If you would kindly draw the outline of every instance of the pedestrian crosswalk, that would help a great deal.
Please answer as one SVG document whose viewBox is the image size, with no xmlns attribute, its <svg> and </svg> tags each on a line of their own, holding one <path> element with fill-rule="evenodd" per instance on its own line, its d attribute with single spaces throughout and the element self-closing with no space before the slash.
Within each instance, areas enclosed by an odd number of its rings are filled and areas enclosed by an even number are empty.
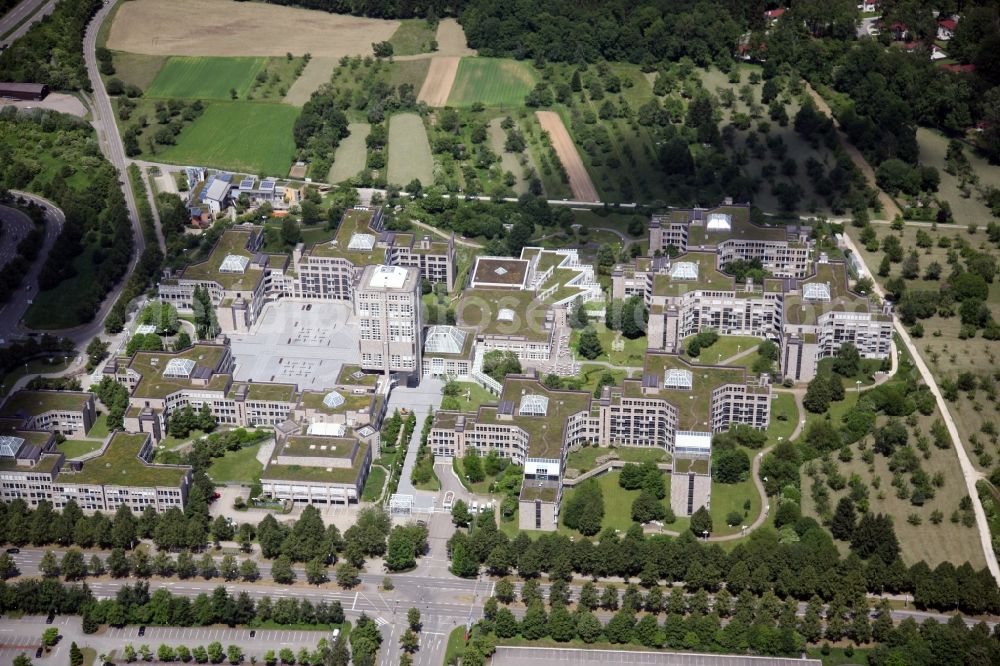
<svg viewBox="0 0 1000 666">
<path fill-rule="evenodd" d="M 379 616 L 375 618 L 375 622 L 377 626 L 383 626 L 389 624 L 389 622 L 383 618 Z"/>
</svg>

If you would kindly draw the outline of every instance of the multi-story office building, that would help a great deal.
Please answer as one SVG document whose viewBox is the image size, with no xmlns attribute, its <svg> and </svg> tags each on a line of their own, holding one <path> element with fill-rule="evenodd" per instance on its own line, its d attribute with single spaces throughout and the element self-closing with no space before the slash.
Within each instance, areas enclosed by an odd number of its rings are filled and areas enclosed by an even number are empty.
<svg viewBox="0 0 1000 666">
<path fill-rule="evenodd" d="M 411 374 L 418 380 L 421 369 L 422 339 L 421 280 L 418 268 L 380 265 L 366 266 L 355 295 L 354 308 L 360 325 L 359 344 L 362 369 L 391 373 Z"/>
<path fill-rule="evenodd" d="M 567 453 L 583 445 L 659 447 L 683 459 L 706 461 L 691 468 L 697 470 L 707 466 L 712 434 L 739 423 L 762 429 L 769 424 L 771 391 L 767 377 L 748 376 L 746 369 L 689 364 L 678 356 L 664 353 L 649 353 L 642 379 L 626 380 L 622 387 L 606 387 L 598 400 L 586 392 L 550 390 L 533 377 L 507 376 L 497 405 L 481 405 L 476 412 L 436 411 L 428 440 L 436 458 L 463 456 L 470 447 L 483 455 L 492 452 L 526 468 L 519 513 L 522 529 L 555 529 Z M 704 480 L 695 480 L 698 498 L 703 494 Z M 688 516 L 686 505 L 678 504 L 678 513 Z M 706 498 L 693 508 L 708 502 Z"/>
<path fill-rule="evenodd" d="M 0 410 L 0 418 L 22 420 L 24 429 L 48 431 L 68 437 L 83 436 L 89 431 L 96 418 L 94 395 L 88 392 L 39 390 L 20 390 L 8 397 Z"/>
<path fill-rule="evenodd" d="M 153 464 L 154 447 L 149 434 L 115 433 L 96 456 L 84 461 L 67 461 L 56 447 L 54 433 L 21 428 L 6 419 L 0 426 L 0 490 L 3 500 L 23 499 L 29 506 L 37 506 L 42 500 L 49 501 L 56 509 L 63 508 L 72 498 L 84 512 L 114 512 L 123 504 L 138 514 L 149 505 L 161 512 L 173 507 L 183 509 L 192 477 L 190 466 Z"/>
<path fill-rule="evenodd" d="M 778 277 L 805 277 L 809 273 L 811 245 L 809 228 L 793 226 L 768 227 L 756 225 L 750 222 L 750 205 L 735 205 L 728 203 L 722 207 L 711 209 L 678 209 L 650 218 L 650 254 L 672 256 L 690 251 L 717 250 L 720 268 L 735 260 L 759 260 L 765 270 Z"/>
<path fill-rule="evenodd" d="M 715 252 L 697 251 L 671 258 L 642 258 L 629 265 L 615 267 L 612 278 L 615 297 L 641 296 L 649 306 L 648 349 L 679 352 L 685 337 L 710 328 L 722 335 L 736 335 L 770 339 L 781 344 L 781 368 L 783 376 L 798 381 L 807 381 L 814 377 L 819 359 L 834 355 L 843 343 L 850 342 L 856 345 L 864 358 L 888 358 L 892 336 L 891 309 L 849 290 L 847 265 L 842 261 L 831 261 L 821 255 L 806 278 L 765 278 L 761 284 L 750 280 L 740 284 L 717 268 L 720 263 Z"/>
<path fill-rule="evenodd" d="M 61 509 L 71 498 L 85 511 L 115 512 L 120 505 L 127 505 L 134 513 L 141 513 L 148 505 L 161 513 L 171 508 L 184 508 L 192 477 L 192 467 L 181 465 L 153 464 L 155 449 L 152 438 L 148 433 L 128 434 L 119 432 L 114 434 L 98 456 L 83 462 L 69 461 L 56 478 L 53 489 L 53 506 Z"/>
<path fill-rule="evenodd" d="M 137 352 L 129 359 L 111 359 L 103 371 L 130 389 L 130 407 L 125 416 L 125 429 L 131 432 L 149 432 L 156 442 L 163 438 L 170 415 L 176 410 L 189 407 L 197 411 L 206 406 L 220 425 L 238 427 L 275 427 L 291 419 L 306 422 L 328 422 L 349 424 L 354 427 L 380 423 L 386 406 L 384 392 L 375 377 L 361 373 L 358 367 L 343 366 L 335 389 L 324 393 L 300 392 L 295 384 L 263 382 L 238 382 L 233 379 L 234 360 L 228 344 L 200 343 L 179 352 Z"/>
<path fill-rule="evenodd" d="M 418 239 L 412 234 L 383 231 L 384 221 L 382 208 L 357 207 L 346 211 L 334 239 L 307 247 L 303 243 L 295 247 L 291 256 L 260 252 L 264 240 L 263 227 L 246 224 L 233 227 L 222 234 L 206 260 L 193 264 L 178 272 L 166 271 L 159 285 L 159 298 L 183 311 L 191 311 L 195 288 L 201 286 L 209 291 L 223 333 L 245 332 L 258 320 L 265 304 L 278 299 L 289 298 L 312 301 L 334 301 L 351 302 L 365 267 L 369 265 L 384 265 L 416 268 L 421 279 L 443 283 L 451 290 L 454 286 L 455 254 L 454 238 L 438 242 L 427 236 Z"/>
<path fill-rule="evenodd" d="M 349 431 L 342 426 L 333 429 L 311 426 L 306 434 L 294 434 L 281 440 L 261 477 L 262 490 L 265 496 L 280 500 L 289 500 L 297 504 L 345 505 L 359 502 L 363 488 L 368 476 L 372 459 L 373 442 L 378 438 L 378 432 L 369 427 L 356 431 Z"/>
</svg>

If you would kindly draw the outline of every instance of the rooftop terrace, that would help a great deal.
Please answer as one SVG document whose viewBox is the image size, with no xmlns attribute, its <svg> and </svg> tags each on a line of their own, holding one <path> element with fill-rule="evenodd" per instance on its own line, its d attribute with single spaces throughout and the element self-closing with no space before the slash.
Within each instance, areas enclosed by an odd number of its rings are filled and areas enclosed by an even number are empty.
<svg viewBox="0 0 1000 666">
<path fill-rule="evenodd" d="M 281 465 L 276 463 L 276 456 L 273 457 L 261 476 L 262 480 L 279 481 L 295 481 L 325 483 L 356 484 L 362 472 L 367 458 L 368 444 L 359 440 L 357 453 L 351 467 L 316 467 L 297 465 Z M 296 451 L 295 455 L 300 455 Z"/>
<path fill-rule="evenodd" d="M 149 464 L 137 457 L 149 434 L 128 434 L 116 432 L 101 455 L 84 462 L 82 470 L 78 472 L 62 472 L 58 479 L 64 483 L 142 487 L 178 487 L 190 468 L 183 466 Z"/>
<path fill-rule="evenodd" d="M 734 278 L 719 271 L 717 267 L 718 256 L 711 252 L 690 252 L 675 258 L 673 262 L 686 262 L 696 264 L 698 277 L 696 280 L 682 279 L 675 279 L 667 274 L 658 274 L 654 276 L 654 283 L 653 292 L 654 296 L 677 297 L 690 292 L 702 290 L 714 290 L 729 291 L 734 289 Z"/>
<path fill-rule="evenodd" d="M 373 211 L 351 209 L 346 211 L 335 236 L 333 240 L 315 244 L 310 251 L 312 255 L 319 257 L 333 257 L 346 259 L 357 265 L 376 264 L 384 264 L 386 252 L 384 248 L 374 247 L 369 250 L 348 248 L 355 234 L 378 235 L 369 225 L 373 217 Z"/>
<path fill-rule="evenodd" d="M 205 261 L 188 266 L 181 275 L 185 279 L 218 282 L 224 289 L 234 291 L 252 291 L 256 285 L 262 274 L 248 266 L 244 272 L 224 272 L 220 269 L 228 257 L 243 257 L 250 260 L 253 254 L 245 248 L 251 237 L 251 231 L 244 229 L 228 229 L 221 236 L 214 247 L 209 257 Z"/>
<path fill-rule="evenodd" d="M 91 394 L 83 392 L 43 391 L 20 390 L 8 397 L 0 412 L 0 416 L 4 417 L 25 416 L 33 416 L 52 411 L 82 411 L 90 398 Z"/>
<path fill-rule="evenodd" d="M 514 402 L 514 414 L 512 422 L 526 432 L 529 438 L 528 457 L 534 458 L 559 459 L 561 455 L 567 418 L 575 414 L 588 411 L 590 407 L 591 397 L 590 392 L 574 391 L 555 391 L 547 388 L 537 380 L 525 377 L 507 377 L 500 400 Z M 531 395 L 539 395 L 549 399 L 545 416 L 525 416 L 520 414 L 520 405 L 523 398 Z M 496 408 L 482 407 L 480 411 L 478 421 L 482 423 L 499 423 L 498 416 Z"/>
<path fill-rule="evenodd" d="M 524 284 L 528 268 L 528 262 L 522 259 L 491 257 L 477 257 L 470 284 L 505 285 L 514 288 L 519 288 Z"/>
<path fill-rule="evenodd" d="M 165 398 L 172 393 L 194 387 L 191 379 L 182 377 L 172 378 L 163 377 L 163 373 L 171 359 L 176 358 L 194 360 L 198 368 L 206 368 L 213 371 L 217 368 L 227 350 L 223 345 L 197 344 L 180 352 L 136 352 L 129 364 L 129 368 L 143 375 L 132 394 L 136 398 Z M 231 379 L 231 375 L 213 375 L 207 385 L 201 388 L 208 390 L 224 390 Z"/>
<path fill-rule="evenodd" d="M 655 378 L 657 388 L 643 392 L 641 379 L 625 380 L 624 387 L 624 396 L 630 398 L 663 398 L 678 409 L 678 430 L 705 431 L 710 429 L 711 401 L 712 391 L 727 384 L 744 384 L 746 380 L 745 369 L 717 366 L 707 366 L 690 364 L 679 356 L 665 353 L 647 353 L 644 374 Z M 670 369 L 686 370 L 691 372 L 692 385 L 691 389 L 675 388 L 664 388 L 665 373 Z"/>
</svg>

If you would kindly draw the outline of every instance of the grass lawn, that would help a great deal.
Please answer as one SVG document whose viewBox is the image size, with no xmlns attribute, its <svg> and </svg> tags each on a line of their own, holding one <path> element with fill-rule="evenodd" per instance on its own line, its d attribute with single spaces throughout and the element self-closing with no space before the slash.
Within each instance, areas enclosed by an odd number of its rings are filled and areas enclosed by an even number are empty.
<svg viewBox="0 0 1000 666">
<path fill-rule="evenodd" d="M 616 370 L 597 365 L 584 363 L 581 367 L 579 377 L 583 378 L 584 382 L 580 389 L 593 393 L 601 376 L 607 371 L 610 371 L 615 380 L 614 385 L 621 386 L 623 379 L 629 374 L 624 370 Z"/>
<path fill-rule="evenodd" d="M 648 218 L 644 216 L 625 213 L 606 212 L 600 209 L 595 210 L 572 209 L 575 222 L 589 228 L 605 228 L 614 229 L 630 237 L 637 238 L 645 237 L 645 232 L 638 237 L 633 236 L 629 231 L 630 223 L 637 219 L 642 222 L 644 231 L 648 226 Z"/>
<path fill-rule="evenodd" d="M 697 357 L 698 362 L 716 364 L 752 347 L 759 345 L 762 340 L 751 336 L 719 336 L 718 340 L 709 347 L 703 348 L 699 357 Z M 682 347 L 686 350 L 688 342 L 694 337 L 690 336 L 682 341 Z M 744 362 L 735 362 L 740 366 Z M 751 360 L 748 355 L 747 360 Z"/>
<path fill-rule="evenodd" d="M 389 123 L 387 180 L 391 183 L 404 187 L 414 179 L 419 179 L 421 183 L 426 185 L 434 182 L 434 161 L 424 125 L 420 115 L 413 113 L 403 113 L 392 116 Z"/>
<path fill-rule="evenodd" d="M 288 172 L 294 152 L 292 128 L 300 111 L 297 107 L 282 104 L 247 102 L 216 102 L 206 106 L 204 113 L 177 136 L 177 145 L 158 148 L 155 160 L 178 164 L 196 164 L 257 174 L 284 176 Z"/>
<path fill-rule="evenodd" d="M 75 440 L 69 439 L 58 445 L 58 449 L 65 455 L 67 459 L 71 458 L 75 458 L 98 449 L 102 446 L 102 441 L 80 440 Z"/>
<path fill-rule="evenodd" d="M 617 448 L 597 447 L 584 447 L 568 455 L 567 467 L 579 470 L 581 472 L 586 472 L 595 467 L 597 458 L 613 452 L 617 454 L 618 459 L 630 462 L 642 463 L 650 460 L 656 462 L 666 462 L 668 458 L 666 451 L 658 448 L 648 448 L 626 447 Z"/>
<path fill-rule="evenodd" d="M 430 42 L 435 40 L 436 32 L 428 25 L 428 21 L 423 19 L 402 19 L 396 31 L 388 41 L 393 45 L 393 55 L 397 56 L 418 54 L 430 52 L 431 48 Z"/>
<path fill-rule="evenodd" d="M 66 369 L 68 365 L 64 360 L 63 356 L 53 357 L 51 362 L 47 359 L 36 360 L 28 362 L 26 365 L 21 365 L 4 375 L 0 381 L 0 396 L 5 396 L 10 390 L 17 380 L 26 375 L 31 375 L 45 373 L 52 373 L 59 372 Z"/>
<path fill-rule="evenodd" d="M 258 481 L 263 470 L 263 465 L 256 459 L 256 455 L 262 443 L 258 443 L 235 451 L 227 451 L 222 458 L 214 458 L 207 472 L 210 478 L 216 483 L 221 484 L 233 482 L 250 484 Z"/>
<path fill-rule="evenodd" d="M 449 106 L 466 107 L 478 102 L 488 107 L 522 107 L 528 93 L 533 89 L 536 82 L 535 73 L 529 65 L 515 60 L 494 58 L 466 57 L 461 60 L 448 102 Z"/>
<path fill-rule="evenodd" d="M 631 509 L 633 501 L 639 496 L 641 490 L 627 490 L 620 487 L 618 481 L 621 472 L 614 471 L 602 475 L 596 479 L 603 492 L 604 504 L 604 517 L 602 521 L 602 531 L 610 527 L 625 533 L 633 523 L 631 516 Z M 667 529 L 680 531 L 687 528 L 688 519 L 679 518 L 676 522 L 667 526 Z M 665 506 L 669 506 L 670 486 L 670 476 L 664 473 L 664 480 L 666 488 L 666 495 L 663 501 Z M 572 530 L 564 525 L 561 518 L 559 527 L 559 531 L 568 534 L 577 534 L 576 530 Z M 572 497 L 572 493 L 576 492 L 576 488 L 567 488 L 564 493 L 563 505 Z"/>
<path fill-rule="evenodd" d="M 621 336 L 621 340 L 624 345 L 622 351 L 613 351 L 613 342 L 618 332 L 609 330 L 603 322 L 592 324 L 596 330 L 602 346 L 604 353 L 595 359 L 588 360 L 608 361 L 615 365 L 639 367 L 643 366 L 647 343 L 647 337 L 641 337 L 634 340 Z M 573 331 L 570 341 L 570 346 L 576 350 L 580 335 L 580 331 Z M 582 358 L 577 355 L 579 360 L 587 360 Z"/>
<path fill-rule="evenodd" d="M 239 99 L 246 97 L 258 73 L 264 69 L 265 59 L 261 57 L 206 57 L 172 56 L 166 61 L 145 93 L 147 97 L 207 99 L 231 100 L 231 90 L 235 90 Z"/>
<path fill-rule="evenodd" d="M 741 530 L 741 525 L 748 524 L 757 518 L 761 510 L 760 497 L 755 488 L 752 481 L 748 480 L 737 484 L 728 484 L 712 483 L 710 511 L 713 523 L 713 535 L 717 536 L 737 533 Z M 726 524 L 726 518 L 733 510 L 744 517 L 742 523 L 732 527 Z M 745 502 L 750 499 L 750 510 L 744 510 Z M 757 453 L 747 450 L 751 457 Z"/>
<path fill-rule="evenodd" d="M 425 483 L 415 483 L 414 487 L 420 490 L 436 492 L 441 490 L 441 483 L 433 467 L 431 470 L 432 471 L 431 478 Z"/>
<path fill-rule="evenodd" d="M 107 422 L 108 417 L 107 413 L 99 413 L 91 427 L 90 431 L 87 433 L 88 437 L 103 439 L 109 435 L 110 433 Z"/>
<path fill-rule="evenodd" d="M 384 468 L 376 465 L 372 465 L 362 493 L 362 501 L 373 502 L 378 500 L 381 494 L 387 474 Z"/>
<path fill-rule="evenodd" d="M 364 169 L 366 158 L 366 139 L 370 132 L 371 126 L 367 123 L 350 123 L 348 127 L 350 134 L 340 142 L 335 152 L 334 162 L 329 171 L 328 178 L 329 183 L 339 183 L 355 176 Z"/>
<path fill-rule="evenodd" d="M 778 443 L 779 439 L 788 439 L 794 431 L 797 424 L 802 417 L 799 413 L 793 394 L 782 392 L 772 392 L 770 425 L 767 430 L 768 438 L 768 446 Z"/>
<path fill-rule="evenodd" d="M 498 397 L 494 395 L 478 384 L 473 382 L 457 382 L 462 389 L 457 399 L 460 405 L 460 411 L 475 411 L 481 404 L 498 403 Z"/>
<path fill-rule="evenodd" d="M 443 663 L 457 663 L 464 651 L 466 643 L 465 638 L 465 626 L 457 627 L 449 634 Z"/>
<path fill-rule="evenodd" d="M 54 287 L 37 293 L 22 320 L 27 327 L 38 330 L 55 330 L 74 327 L 84 323 L 76 312 L 75 304 L 86 301 L 85 295 L 91 291 L 96 268 L 91 259 L 96 248 L 89 245 L 73 261 L 77 273 Z"/>
<path fill-rule="evenodd" d="M 821 659 L 824 666 L 831 666 L 852 665 L 865 666 L 869 663 L 866 649 L 854 648 L 852 656 L 845 655 L 845 648 L 831 647 L 829 655 L 822 655 L 822 648 L 812 647 L 805 650 L 808 657 L 812 659 Z"/>
<path fill-rule="evenodd" d="M 94 648 L 86 647 L 82 647 L 81 650 L 83 654 L 84 661 L 83 662 L 83 666 L 93 666 L 96 660 L 97 656 L 97 652 Z"/>
</svg>

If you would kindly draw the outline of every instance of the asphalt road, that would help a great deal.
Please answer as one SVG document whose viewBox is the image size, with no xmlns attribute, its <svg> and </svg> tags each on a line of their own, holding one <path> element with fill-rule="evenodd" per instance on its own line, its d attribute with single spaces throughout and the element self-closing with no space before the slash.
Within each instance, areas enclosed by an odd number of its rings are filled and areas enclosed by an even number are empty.
<svg viewBox="0 0 1000 666">
<path fill-rule="evenodd" d="M 45 209 L 46 231 L 42 249 L 22 282 L 22 286 L 12 295 L 11 300 L 0 308 L 0 344 L 19 332 L 21 320 L 38 291 L 38 277 L 50 250 L 59 234 L 65 219 L 61 210 L 49 201 L 34 195 L 13 190 L 10 194 L 33 202 Z M 7 219 L 23 218 L 30 225 L 30 219 L 19 211 L 0 205 L 0 215 Z M 5 264 L 6 260 L 0 257 L 0 264 Z"/>
<path fill-rule="evenodd" d="M 0 19 L 0 35 L 6 35 L 0 42 L 0 46 L 7 47 L 26 33 L 33 24 L 52 12 L 58 0 L 23 0 Z M 30 15 L 31 19 L 26 21 L 15 30 L 7 35 L 17 24 Z M 38 12 L 32 15 L 40 6 L 41 8 Z"/>
</svg>

